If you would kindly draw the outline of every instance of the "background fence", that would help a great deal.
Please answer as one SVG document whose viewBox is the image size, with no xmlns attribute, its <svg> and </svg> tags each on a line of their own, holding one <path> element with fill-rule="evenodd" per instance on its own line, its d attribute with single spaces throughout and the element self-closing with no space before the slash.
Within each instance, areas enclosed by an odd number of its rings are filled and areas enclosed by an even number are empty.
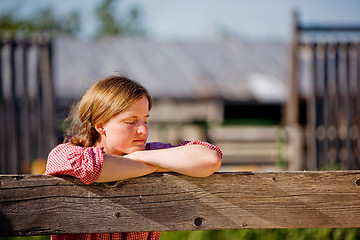
<svg viewBox="0 0 360 240">
<path fill-rule="evenodd" d="M 288 107 L 292 109 L 292 121 L 297 122 L 304 127 L 304 153 L 302 167 L 309 170 L 315 170 L 323 167 L 336 166 L 345 169 L 360 169 L 360 141 L 359 137 L 360 123 L 360 26 L 304 26 L 299 23 L 295 14 L 294 35 L 292 55 L 291 103 Z"/>
<path fill-rule="evenodd" d="M 359 132 L 360 110 L 360 93 L 359 89 L 360 83 L 359 73 L 360 65 L 359 57 L 360 51 L 360 42 L 347 42 L 323 43 L 303 43 L 301 46 L 306 48 L 311 54 L 311 76 L 313 84 L 308 101 L 308 142 L 307 146 L 308 150 L 308 165 L 317 164 L 311 168 L 320 167 L 329 164 L 342 165 L 348 169 L 359 169 L 360 158 L 359 149 L 359 141 L 358 136 Z M 313 159 L 319 159 L 314 162 Z"/>
<path fill-rule="evenodd" d="M 12 38 L 1 38 L 0 43 L 0 130 L 0 173 L 17 173 L 21 172 L 25 173 L 29 172 L 30 161 L 40 157 L 46 157 L 49 151 L 54 145 L 53 93 L 52 68 L 52 40 L 44 36 L 30 39 Z"/>
</svg>

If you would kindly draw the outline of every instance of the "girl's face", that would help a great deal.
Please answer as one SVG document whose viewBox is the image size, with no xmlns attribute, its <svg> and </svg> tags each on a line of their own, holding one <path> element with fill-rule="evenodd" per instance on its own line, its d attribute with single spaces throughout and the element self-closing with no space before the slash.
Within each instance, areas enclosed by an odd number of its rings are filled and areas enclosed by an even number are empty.
<svg viewBox="0 0 360 240">
<path fill-rule="evenodd" d="M 144 150 L 148 135 L 148 126 L 147 122 L 149 115 L 149 103 L 147 97 L 145 96 L 139 99 L 133 103 L 124 111 L 114 116 L 107 122 L 98 124 L 95 128 L 100 134 L 100 139 L 96 146 L 97 147 L 104 147 L 105 154 L 118 155 L 123 155 L 138 151 Z"/>
</svg>

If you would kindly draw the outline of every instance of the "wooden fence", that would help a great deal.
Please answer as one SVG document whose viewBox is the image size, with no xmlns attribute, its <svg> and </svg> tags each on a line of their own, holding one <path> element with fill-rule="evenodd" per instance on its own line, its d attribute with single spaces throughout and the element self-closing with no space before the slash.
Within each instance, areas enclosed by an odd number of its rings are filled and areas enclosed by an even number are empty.
<svg viewBox="0 0 360 240">
<path fill-rule="evenodd" d="M 302 46 L 311 52 L 313 87 L 310 95 L 307 101 L 308 108 L 307 112 L 308 118 L 308 165 L 315 164 L 312 168 L 323 166 L 327 164 L 341 164 L 347 169 L 360 169 L 360 137 L 359 139 L 360 124 L 360 41 L 356 43 L 307 43 Z"/>
<path fill-rule="evenodd" d="M 85 185 L 74 178 L 37 175 L 0 175 L 0 236 L 22 236 L 52 234 L 110 232 L 197 230 L 220 229 L 290 228 L 360 228 L 360 171 L 348 171 L 318 172 L 254 172 L 216 173 L 206 178 L 195 178 L 173 173 L 157 173 L 142 177 L 123 181 Z"/>
<path fill-rule="evenodd" d="M 304 129 L 304 143 L 300 148 L 304 149 L 302 169 L 314 170 L 325 166 L 334 165 L 340 166 L 344 169 L 360 169 L 360 25 L 338 26 L 329 26 L 303 25 L 299 23 L 298 16 L 294 14 L 294 31 L 293 35 L 289 100 L 287 108 L 287 125 L 301 125 Z"/>
<path fill-rule="evenodd" d="M 46 157 L 48 153 L 55 144 L 53 110 L 53 96 L 52 65 L 52 43 L 50 39 L 43 36 L 31 39 L 11 38 L 0 37 L 0 173 L 28 173 L 30 161 L 40 157 Z"/>
</svg>

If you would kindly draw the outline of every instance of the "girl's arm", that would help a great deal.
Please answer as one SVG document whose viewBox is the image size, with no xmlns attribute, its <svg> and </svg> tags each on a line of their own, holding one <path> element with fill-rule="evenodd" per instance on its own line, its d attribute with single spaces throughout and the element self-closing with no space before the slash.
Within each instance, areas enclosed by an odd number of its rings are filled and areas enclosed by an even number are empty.
<svg viewBox="0 0 360 240">
<path fill-rule="evenodd" d="M 157 171 L 158 167 L 152 166 L 142 161 L 138 161 L 138 160 L 120 156 L 116 156 L 104 154 L 104 159 L 102 169 L 100 175 L 95 182 L 106 182 L 138 177 L 152 173 Z"/>
<path fill-rule="evenodd" d="M 70 175 L 80 179 L 84 184 L 92 184 L 94 181 L 99 182 L 113 181 L 137 177 L 149 174 L 153 172 L 167 170 L 197 177 L 204 177 L 209 175 L 216 171 L 220 166 L 221 162 L 221 153 L 202 145 L 189 145 L 165 149 L 141 151 L 132 153 L 122 157 L 105 154 L 101 148 L 85 148 L 68 144 L 61 144 L 52 150 L 49 155 L 45 174 L 54 175 Z M 165 144 L 163 147 L 173 147 Z"/>
<path fill-rule="evenodd" d="M 157 168 L 165 169 L 187 175 L 197 177 L 206 177 L 218 170 L 221 164 L 221 158 L 218 152 L 211 149 L 205 146 L 201 145 L 188 145 L 186 146 L 182 146 L 171 148 L 155 150 L 143 151 L 139 151 L 126 155 L 126 157 L 144 162 Z"/>
<path fill-rule="evenodd" d="M 86 148 L 73 145 L 69 143 L 61 144 L 56 147 L 49 153 L 46 170 L 45 174 L 52 175 L 68 175 L 76 177 L 86 184 L 90 184 L 94 182 L 100 182 L 113 181 L 136 177 L 148 174 L 157 171 L 158 168 L 137 160 L 119 156 L 113 156 L 104 153 L 102 148 L 94 147 L 90 147 Z"/>
</svg>

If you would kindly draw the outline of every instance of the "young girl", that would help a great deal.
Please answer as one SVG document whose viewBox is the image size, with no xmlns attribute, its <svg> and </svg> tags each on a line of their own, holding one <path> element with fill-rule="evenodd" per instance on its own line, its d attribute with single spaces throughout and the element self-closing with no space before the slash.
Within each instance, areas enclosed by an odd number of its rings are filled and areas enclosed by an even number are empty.
<svg viewBox="0 0 360 240">
<path fill-rule="evenodd" d="M 125 77 L 119 76 L 109 76 L 99 81 L 89 88 L 82 98 L 77 107 L 77 114 L 72 117 L 72 123 L 67 133 L 64 143 L 57 146 L 49 153 L 45 174 L 56 175 L 70 175 L 80 179 L 85 184 L 90 184 L 94 182 L 106 182 L 138 177 L 155 172 L 166 171 L 171 171 L 195 177 L 207 177 L 220 168 L 222 158 L 222 154 L 219 148 L 208 143 L 199 141 L 183 142 L 177 146 L 157 142 L 146 143 L 148 135 L 148 127 L 147 122 L 152 103 L 151 97 L 145 88 L 138 83 Z M 51 239 L 160 239 L 160 232 L 133 232 L 129 233 L 111 233 L 53 235 Z"/>
</svg>

